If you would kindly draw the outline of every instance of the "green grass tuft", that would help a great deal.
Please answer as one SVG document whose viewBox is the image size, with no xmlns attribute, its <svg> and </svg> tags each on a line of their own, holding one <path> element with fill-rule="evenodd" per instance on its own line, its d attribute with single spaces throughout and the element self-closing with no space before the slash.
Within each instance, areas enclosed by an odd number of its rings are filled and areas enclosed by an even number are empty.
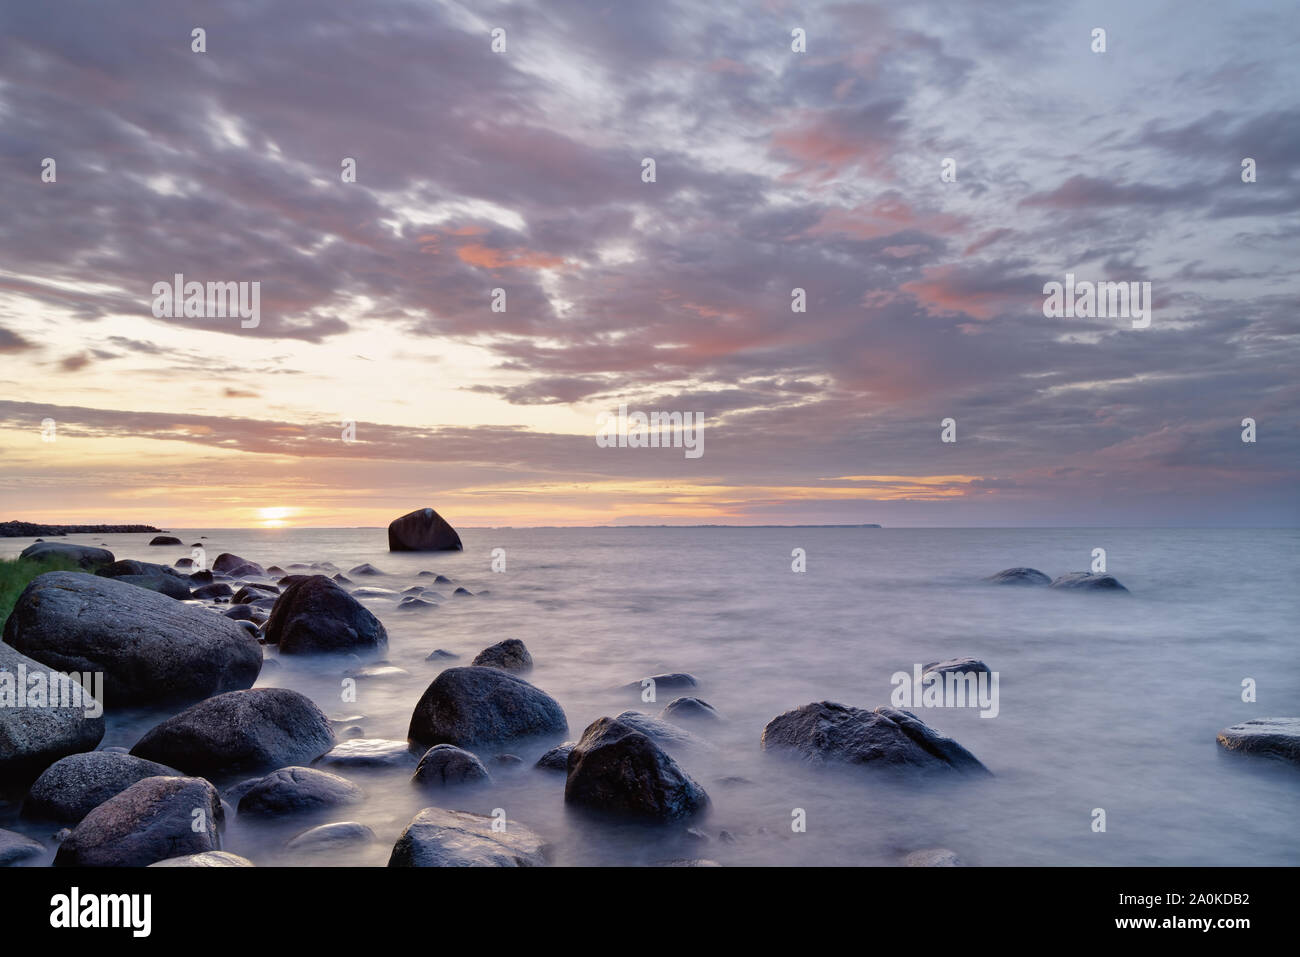
<svg viewBox="0 0 1300 957">
<path fill-rule="evenodd" d="M 18 597 L 30 581 L 42 573 L 53 571 L 85 571 L 74 560 L 58 557 L 50 557 L 42 560 L 16 558 L 12 559 L 0 559 L 0 625 L 7 619 Z"/>
</svg>

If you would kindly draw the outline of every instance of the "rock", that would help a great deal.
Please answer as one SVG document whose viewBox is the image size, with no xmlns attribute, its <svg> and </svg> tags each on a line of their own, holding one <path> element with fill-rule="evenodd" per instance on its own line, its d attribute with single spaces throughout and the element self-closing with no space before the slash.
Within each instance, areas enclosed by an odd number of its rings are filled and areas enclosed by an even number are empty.
<svg viewBox="0 0 1300 957">
<path fill-rule="evenodd" d="M 234 604 L 222 612 L 223 616 L 233 620 L 256 621 L 265 620 L 266 614 L 248 604 Z"/>
<path fill-rule="evenodd" d="M 168 766 L 120 752 L 92 751 L 62 758 L 46 769 L 31 787 L 23 808 L 24 814 L 65 824 L 74 824 L 82 820 L 91 810 L 145 778 L 161 776 L 181 776 L 179 771 Z"/>
<path fill-rule="evenodd" d="M 960 657 L 926 664 L 923 668 L 923 675 L 933 672 L 941 674 L 952 673 L 991 673 L 990 669 L 983 661 L 970 657 Z"/>
<path fill-rule="evenodd" d="M 235 623 L 243 628 L 247 634 L 258 639 L 262 644 L 262 633 L 257 623 L 251 620 L 246 619 L 244 620 L 235 620 Z"/>
<path fill-rule="evenodd" d="M 524 643 L 518 639 L 505 639 L 481 651 L 472 661 L 472 665 L 498 668 L 503 670 L 517 672 L 527 672 L 533 668 L 533 660 Z"/>
<path fill-rule="evenodd" d="M 358 679 L 388 679 L 408 676 L 410 673 L 399 667 L 388 664 L 377 664 L 350 671 L 348 676 Z"/>
<path fill-rule="evenodd" d="M 709 721 L 720 721 L 721 717 L 715 708 L 701 699 L 694 697 L 678 697 L 671 701 L 660 713 L 660 718 L 678 721 L 691 721 L 703 719 Z"/>
<path fill-rule="evenodd" d="M 0 780 L 8 784 L 27 783 L 53 763 L 66 756 L 94 749 L 104 737 L 105 725 L 102 715 L 88 718 L 86 697 L 78 703 L 73 695 L 65 700 L 76 707 L 48 707 L 21 695 L 32 686 L 22 687 L 32 675 L 49 672 L 45 665 L 20 653 L 8 644 L 0 644 Z M 64 700 L 60 689 L 60 702 Z"/>
<path fill-rule="evenodd" d="M 671 745 L 688 745 L 700 747 L 709 747 L 705 742 L 679 727 L 660 720 L 642 712 L 632 711 L 623 711 L 614 719 L 633 728 L 660 743 Z"/>
<path fill-rule="evenodd" d="M 225 693 L 199 703 L 153 727 L 132 749 L 132 754 L 178 768 L 187 773 L 219 778 L 306 763 L 328 752 L 336 742 L 328 719 L 312 701 L 298 692 L 283 688 L 261 688 Z"/>
<path fill-rule="evenodd" d="M 353 582 L 341 574 L 336 574 L 332 576 L 332 580 L 341 585 L 351 585 Z"/>
<path fill-rule="evenodd" d="M 313 575 L 291 583 L 278 599 L 271 613 L 265 636 L 268 644 L 279 644 L 281 654 L 295 654 L 377 650 L 387 646 L 388 638 L 386 630 L 376 617 L 340 586 L 323 576 Z"/>
<path fill-rule="evenodd" d="M 210 584 L 214 582 L 214 576 L 211 571 L 206 569 L 193 572 L 188 576 L 191 583 L 199 585 Z"/>
<path fill-rule="evenodd" d="M 395 845 L 389 861 L 389 867 L 544 866 L 546 843 L 533 831 L 513 821 L 505 821 L 505 830 L 495 830 L 493 817 L 431 807 L 420 811 L 405 828 Z"/>
<path fill-rule="evenodd" d="M 187 600 L 191 598 L 191 590 L 182 580 L 172 575 L 118 575 L 114 580 L 159 593 L 171 598 L 181 600 Z"/>
<path fill-rule="evenodd" d="M 319 766 L 337 768 L 367 768 L 410 767 L 416 765 L 419 758 L 406 741 L 379 739 L 356 738 L 339 744 L 315 762 Z"/>
<path fill-rule="evenodd" d="M 1084 572 L 1072 572 L 1058 577 L 1051 582 L 1050 587 L 1058 589 L 1129 592 L 1128 590 L 1112 576 L 1105 574 L 1096 574 Z"/>
<path fill-rule="evenodd" d="M 496 755 L 492 759 L 492 763 L 499 767 L 514 769 L 523 765 L 523 759 L 517 755 L 506 753 Z"/>
<path fill-rule="evenodd" d="M 277 578 L 284 577 L 287 573 L 284 569 L 276 565 L 271 565 L 266 568 L 266 573 L 269 578 Z"/>
<path fill-rule="evenodd" d="M 474 754 L 450 744 L 440 744 L 429 749 L 420 760 L 411 782 L 428 788 L 490 781 L 490 776 L 484 765 Z"/>
<path fill-rule="evenodd" d="M 460 656 L 444 649 L 436 649 L 426 657 L 425 661 L 432 661 L 458 659 Z"/>
<path fill-rule="evenodd" d="M 193 590 L 192 595 L 196 599 L 211 600 L 230 598 L 234 593 L 233 589 L 227 584 L 223 582 L 216 582 L 209 584 L 203 585 Z"/>
<path fill-rule="evenodd" d="M 1226 750 L 1269 757 L 1300 764 L 1300 717 L 1270 717 L 1249 720 L 1220 731 L 1217 736 L 1217 743 Z"/>
<path fill-rule="evenodd" d="M 423 508 L 411 512 L 393 521 L 388 528 L 389 551 L 423 551 L 462 550 L 463 546 L 458 533 L 432 508 Z"/>
<path fill-rule="evenodd" d="M 453 591 L 453 596 L 462 596 L 473 597 L 473 593 L 463 587 L 459 586 Z"/>
<path fill-rule="evenodd" d="M 911 867 L 953 867 L 964 866 L 955 852 L 945 848 L 933 848 L 914 851 L 906 855 L 903 862 L 904 866 Z"/>
<path fill-rule="evenodd" d="M 767 751 L 793 751 L 808 763 L 817 765 L 843 763 L 880 768 L 905 768 L 961 771 L 988 774 L 987 769 L 968 751 L 955 741 L 935 731 L 910 712 L 882 707 L 870 711 L 824 701 L 806 705 L 778 716 L 770 721 L 763 731 L 762 748 Z"/>
<path fill-rule="evenodd" d="M 570 741 L 552 748 L 544 753 L 536 762 L 535 767 L 547 770 L 555 770 L 567 772 L 568 766 L 568 757 L 576 743 Z"/>
<path fill-rule="evenodd" d="M 590 725 L 569 754 L 565 796 L 566 803 L 660 821 L 682 819 L 703 810 L 709 802 L 705 790 L 679 768 L 675 761 L 646 735 L 620 720 L 603 717 Z"/>
<path fill-rule="evenodd" d="M 656 693 L 661 690 L 677 690 L 697 687 L 699 683 L 695 677 L 687 673 L 666 673 L 652 676 L 635 681 L 623 686 L 623 690 L 633 690 L 642 691 L 646 686 L 645 682 L 653 682 Z"/>
<path fill-rule="evenodd" d="M 222 692 L 250 687 L 256 680 L 262 665 L 262 652 L 257 640 L 235 622 L 205 610 L 117 580 L 73 572 L 48 572 L 31 581 L 19 597 L 4 627 L 4 642 L 58 671 L 87 671 L 104 673 L 104 698 L 117 706 L 191 701 Z"/>
<path fill-rule="evenodd" d="M 170 858 L 147 865 L 151 867 L 254 867 L 253 862 L 241 856 L 223 851 L 211 851 Z"/>
<path fill-rule="evenodd" d="M 401 599 L 397 606 L 397 610 L 404 611 L 411 611 L 430 610 L 439 607 L 436 603 L 419 598 L 408 596 Z"/>
<path fill-rule="evenodd" d="M 113 563 L 115 559 L 112 552 L 101 548 L 63 543 L 51 543 L 45 542 L 31 544 L 21 552 L 20 557 L 25 559 L 44 560 L 59 558 L 75 562 L 84 569 L 88 569 Z"/>
<path fill-rule="evenodd" d="M 247 583 L 232 595 L 232 604 L 244 604 L 269 597 L 274 598 L 280 594 L 280 587 L 269 584 Z"/>
<path fill-rule="evenodd" d="M 292 838 L 286 845 L 288 850 L 311 852 L 331 850 L 350 845 L 370 843 L 377 839 L 373 830 L 367 826 L 358 822 L 336 822 L 312 828 Z"/>
<path fill-rule="evenodd" d="M 286 767 L 275 771 L 255 782 L 242 796 L 237 805 L 239 814 L 268 815 L 307 812 L 359 802 L 363 796 L 361 789 L 347 779 L 332 773 L 305 767 Z"/>
<path fill-rule="evenodd" d="M 391 589 L 369 586 L 364 586 L 354 590 L 352 593 L 354 597 L 374 597 L 395 599 L 399 597 L 399 593 Z"/>
<path fill-rule="evenodd" d="M 91 810 L 59 847 L 54 860 L 55 865 L 92 866 L 143 866 L 178 856 L 219 850 L 217 826 L 223 814 L 217 791 L 207 780 L 193 777 L 160 776 L 143 779 Z M 202 819 L 194 817 L 195 809 L 204 811 Z"/>
<path fill-rule="evenodd" d="M 131 560 L 119 560 L 96 569 L 95 574 L 101 577 L 119 578 L 125 576 L 167 576 L 181 578 L 176 571 L 167 565 Z"/>
<path fill-rule="evenodd" d="M 677 859 L 668 859 L 654 862 L 652 866 L 661 867 L 719 867 L 723 866 L 719 862 L 709 859 L 688 859 L 681 858 Z"/>
<path fill-rule="evenodd" d="M 1025 567 L 1011 567 L 998 572 L 985 578 L 984 581 L 997 584 L 1018 585 L 1048 585 L 1051 581 L 1050 577 L 1036 569 Z"/>
<path fill-rule="evenodd" d="M 349 569 L 347 574 L 355 576 L 383 576 L 385 573 L 369 563 L 364 563 Z"/>
<path fill-rule="evenodd" d="M 221 553 L 212 564 L 212 570 L 217 573 L 225 574 L 234 577 L 250 574 L 265 578 L 266 572 L 260 565 L 230 553 Z M 253 572 L 246 572 L 242 569 L 253 569 Z"/>
<path fill-rule="evenodd" d="M 452 580 L 444 575 L 435 573 L 428 570 L 423 570 L 419 572 L 417 577 L 434 577 L 434 584 L 453 584 Z"/>
<path fill-rule="evenodd" d="M 181 540 L 173 536 L 160 535 L 154 537 L 148 544 L 151 546 L 176 546 L 182 544 Z"/>
<path fill-rule="evenodd" d="M 418 596 L 420 595 L 426 590 L 421 586 L 412 586 L 402 590 L 401 595 Z"/>
<path fill-rule="evenodd" d="M 191 558 L 183 557 L 184 558 L 177 559 L 174 564 L 177 569 L 182 569 L 180 568 L 188 569 L 194 567 L 194 563 Z"/>
<path fill-rule="evenodd" d="M 544 692 L 512 674 L 493 668 L 470 666 L 449 668 L 441 672 L 429 686 L 415 707 L 408 733 L 410 739 L 426 746 L 444 743 L 465 747 L 502 744 L 515 739 L 547 735 L 564 735 L 567 731 L 567 720 L 559 704 Z"/>
<path fill-rule="evenodd" d="M 17 832 L 0 829 L 0 867 L 6 867 L 15 865 L 22 861 L 44 854 L 45 848 L 40 843 Z"/>
</svg>

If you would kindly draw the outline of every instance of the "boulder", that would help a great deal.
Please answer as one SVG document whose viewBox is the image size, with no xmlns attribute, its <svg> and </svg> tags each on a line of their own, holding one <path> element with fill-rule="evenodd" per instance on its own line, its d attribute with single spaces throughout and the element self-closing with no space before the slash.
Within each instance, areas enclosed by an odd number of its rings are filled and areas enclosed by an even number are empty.
<svg viewBox="0 0 1300 957">
<path fill-rule="evenodd" d="M 74 572 L 48 572 L 31 581 L 19 597 L 4 627 L 4 642 L 58 671 L 87 671 L 104 673 L 104 698 L 114 706 L 191 701 L 221 692 L 251 687 L 261 670 L 262 652 L 257 640 L 234 622 L 205 610 L 117 580 Z"/>
<path fill-rule="evenodd" d="M 473 593 L 461 586 L 458 586 L 453 592 L 453 597 L 458 596 L 473 597 Z"/>
<path fill-rule="evenodd" d="M 777 716 L 768 723 L 762 734 L 762 748 L 766 751 L 788 751 L 815 765 L 840 763 L 882 768 L 957 771 L 987 774 L 987 768 L 956 741 L 935 731 L 910 712 L 882 707 L 870 711 L 824 701 L 810 704 Z"/>
<path fill-rule="evenodd" d="M 624 690 L 633 690 L 642 691 L 647 687 L 646 682 L 653 682 L 653 686 L 656 692 L 664 690 L 677 690 L 693 688 L 698 686 L 699 682 L 693 675 L 686 673 L 667 673 L 647 677 L 623 686 Z"/>
<path fill-rule="evenodd" d="M 681 770 L 674 760 L 649 737 L 620 720 L 603 717 L 590 725 L 569 754 L 565 794 L 565 803 L 657 821 L 675 820 L 691 816 L 707 807 L 708 798 L 703 788 Z"/>
<path fill-rule="evenodd" d="M 150 590 L 178 600 L 189 600 L 191 596 L 191 590 L 184 581 L 173 575 L 124 575 L 116 576 L 114 580 Z"/>
<path fill-rule="evenodd" d="M 505 639 L 481 651 L 472 661 L 472 665 L 490 667 L 516 672 L 527 672 L 533 668 L 533 660 L 524 643 L 518 639 Z"/>
<path fill-rule="evenodd" d="M 984 581 L 997 584 L 1016 585 L 1048 585 L 1051 581 L 1050 577 L 1035 569 L 1027 567 L 1011 567 L 998 572 L 985 578 Z"/>
<path fill-rule="evenodd" d="M 267 644 L 278 644 L 282 654 L 290 654 L 373 651 L 386 647 L 388 638 L 386 630 L 376 617 L 340 586 L 324 576 L 312 575 L 293 582 L 286 587 L 273 608 L 266 630 Z"/>
<path fill-rule="evenodd" d="M 274 598 L 280 594 L 280 587 L 270 584 L 246 583 L 240 587 L 238 591 L 234 592 L 232 599 L 232 604 L 243 604 L 269 597 Z"/>
<path fill-rule="evenodd" d="M 80 821 L 93 809 L 142 779 L 160 776 L 181 776 L 179 770 L 121 752 L 93 751 L 73 755 L 60 759 L 45 770 L 32 786 L 23 807 L 24 814 L 65 824 L 74 824 Z"/>
<path fill-rule="evenodd" d="M 379 569 L 368 563 L 364 563 L 349 569 L 348 574 L 356 576 L 381 576 L 386 574 Z"/>
<path fill-rule="evenodd" d="M 177 546 L 182 544 L 181 540 L 177 537 L 165 535 L 159 535 L 150 540 L 149 546 Z"/>
<path fill-rule="evenodd" d="M 1254 719 L 1226 728 L 1218 733 L 1217 741 L 1220 746 L 1229 751 L 1258 755 L 1300 764 L 1300 717 L 1271 717 Z"/>
<path fill-rule="evenodd" d="M 388 528 L 389 551 L 424 551 L 463 550 L 463 545 L 457 532 L 432 508 L 423 508 L 411 512 L 393 521 Z"/>
<path fill-rule="evenodd" d="M 664 745 L 678 745 L 710 748 L 708 744 L 682 728 L 644 713 L 635 711 L 625 711 L 616 716 L 615 720 L 627 725 Z"/>
<path fill-rule="evenodd" d="M 476 755 L 450 744 L 439 744 L 429 749 L 420 760 L 411 781 L 427 788 L 491 781 L 489 773 Z"/>
<path fill-rule="evenodd" d="M 253 862 L 241 856 L 223 851 L 211 851 L 169 858 L 149 865 L 149 867 L 250 867 L 254 866 Z"/>
<path fill-rule="evenodd" d="M 411 750 L 410 744 L 406 741 L 368 738 L 355 738 L 339 744 L 315 762 L 319 766 L 338 768 L 365 768 L 410 767 L 416 764 L 419 756 Z"/>
<path fill-rule="evenodd" d="M 230 619 L 259 622 L 267 617 L 266 612 L 248 604 L 233 604 L 222 612 L 223 616 Z"/>
<path fill-rule="evenodd" d="M 87 700 L 83 697 L 80 703 L 69 697 L 67 703 L 73 707 L 49 707 L 27 698 L 28 680 L 34 674 L 48 673 L 49 669 L 41 663 L 20 653 L 8 644 L 0 644 L 0 783 L 27 783 L 56 761 L 69 755 L 93 750 L 103 738 L 105 725 L 102 715 L 87 717 Z"/>
<path fill-rule="evenodd" d="M 181 576 L 172 568 L 167 565 L 133 560 L 119 560 L 96 569 L 95 574 L 102 577 L 118 578 L 125 576 L 154 576 L 165 575 L 180 578 Z"/>
<path fill-rule="evenodd" d="M 201 585 L 192 591 L 192 598 L 204 600 L 213 600 L 230 598 L 234 592 L 230 585 L 224 582 L 214 582 L 210 584 Z"/>
<path fill-rule="evenodd" d="M 45 851 L 44 846 L 38 842 L 19 833 L 0 828 L 0 867 L 13 866 L 23 861 L 42 855 Z"/>
<path fill-rule="evenodd" d="M 286 848 L 295 851 L 311 852 L 332 850 L 349 845 L 370 843 L 376 840 L 376 835 L 371 828 L 358 822 L 336 822 L 312 828 L 296 836 L 286 843 Z"/>
<path fill-rule="evenodd" d="M 110 564 L 115 560 L 113 553 L 106 549 L 66 543 L 54 543 L 44 542 L 31 544 L 21 552 L 20 557 L 25 559 L 44 560 L 59 558 L 75 562 L 81 567 L 87 569 Z"/>
<path fill-rule="evenodd" d="M 660 712 L 660 718 L 675 721 L 721 721 L 721 716 L 715 708 L 701 699 L 696 697 L 683 696 L 674 699 Z"/>
<path fill-rule="evenodd" d="M 354 597 L 363 598 L 382 598 L 395 599 L 400 598 L 399 593 L 394 590 L 373 586 L 364 586 L 355 589 L 352 593 Z"/>
<path fill-rule="evenodd" d="M 212 564 L 211 568 L 214 572 L 237 577 L 241 575 L 250 574 L 259 577 L 265 577 L 266 573 L 262 566 L 230 553 L 221 553 Z M 242 569 L 253 569 L 249 572 L 242 571 Z"/>
<path fill-rule="evenodd" d="M 199 703 L 153 727 L 130 751 L 134 755 L 175 767 L 187 773 L 219 778 L 309 762 L 331 750 L 336 740 L 328 718 L 306 696 L 286 688 L 260 688 L 221 694 Z"/>
<path fill-rule="evenodd" d="M 445 649 L 435 649 L 424 659 L 427 661 L 457 660 L 460 656 Z"/>
<path fill-rule="evenodd" d="M 1097 574 L 1085 572 L 1072 572 L 1058 577 L 1050 582 L 1050 588 L 1058 589 L 1101 591 L 1128 592 L 1128 590 L 1112 576 L 1107 574 Z"/>
<path fill-rule="evenodd" d="M 410 612 L 413 611 L 432 610 L 438 607 L 436 603 L 412 596 L 406 596 L 401 599 L 397 606 L 397 610 Z"/>
<path fill-rule="evenodd" d="M 991 669 L 983 662 L 972 657 L 959 657 L 926 664 L 923 668 L 923 674 L 934 673 L 942 674 L 951 673 L 991 673 Z"/>
<path fill-rule="evenodd" d="M 318 810 L 359 802 L 363 796 L 361 789 L 347 779 L 335 774 L 311 768 L 299 767 L 285 767 L 277 770 L 253 783 L 243 794 L 238 803 L 238 813 L 269 816 Z"/>
<path fill-rule="evenodd" d="M 471 813 L 430 807 L 420 811 L 405 828 L 395 845 L 389 860 L 389 867 L 457 867 L 480 866 L 513 867 L 545 865 L 546 843 L 535 832 L 513 821 L 506 821 L 504 831 L 494 828 L 495 818 Z"/>
<path fill-rule="evenodd" d="M 223 814 L 217 791 L 207 780 L 193 777 L 159 776 L 140 780 L 89 812 L 59 847 L 54 859 L 54 865 L 102 867 L 109 866 L 142 866 L 183 855 L 219 850 L 218 826 Z M 197 809 L 203 812 L 201 817 L 194 816 Z"/>
<path fill-rule="evenodd" d="M 493 668 L 469 666 L 449 668 L 441 672 L 428 687 L 414 709 L 408 733 L 409 739 L 426 746 L 444 743 L 465 747 L 502 744 L 515 739 L 549 735 L 561 736 L 567 732 L 567 720 L 559 704 L 547 694 L 515 675 Z"/>
<path fill-rule="evenodd" d="M 568 766 L 568 757 L 576 742 L 569 741 L 548 750 L 536 762 L 535 767 L 547 770 L 554 770 L 567 772 Z"/>
</svg>

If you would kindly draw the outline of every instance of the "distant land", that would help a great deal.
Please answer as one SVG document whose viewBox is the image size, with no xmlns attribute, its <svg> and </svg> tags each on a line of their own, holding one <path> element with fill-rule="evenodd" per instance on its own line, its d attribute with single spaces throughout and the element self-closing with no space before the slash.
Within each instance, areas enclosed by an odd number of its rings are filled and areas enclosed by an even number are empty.
<svg viewBox="0 0 1300 957">
<path fill-rule="evenodd" d="M 0 537 L 61 536 L 69 534 L 107 533 L 156 533 L 162 530 L 149 525 L 51 525 L 14 521 L 0 523 Z"/>
</svg>

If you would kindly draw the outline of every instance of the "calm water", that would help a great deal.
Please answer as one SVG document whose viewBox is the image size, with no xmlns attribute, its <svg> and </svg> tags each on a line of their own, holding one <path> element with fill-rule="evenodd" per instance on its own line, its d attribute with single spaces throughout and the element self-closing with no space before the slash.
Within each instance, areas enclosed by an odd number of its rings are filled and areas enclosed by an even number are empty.
<svg viewBox="0 0 1300 957">
<path fill-rule="evenodd" d="M 646 864 L 670 858 L 705 857 L 726 865 L 894 864 L 909 850 L 943 845 L 974 865 L 1292 865 L 1300 863 L 1300 773 L 1293 767 L 1221 753 L 1215 732 L 1247 718 L 1300 714 L 1300 658 L 1296 655 L 1299 531 L 1176 530 L 649 528 L 463 530 L 464 554 L 389 554 L 384 530 L 174 530 L 187 543 L 205 534 L 209 558 L 228 550 L 266 565 L 328 560 L 345 570 L 368 561 L 388 575 L 356 582 L 402 590 L 428 568 L 487 596 L 451 599 L 427 613 L 395 613 L 395 600 L 366 599 L 391 636 L 387 659 L 410 675 L 359 681 L 356 703 L 341 701 L 343 661 L 286 659 L 257 682 L 302 690 L 330 716 L 358 715 L 366 737 L 404 739 L 412 707 L 442 666 L 424 660 L 435 647 L 458 653 L 464 665 L 484 646 L 511 636 L 524 639 L 537 664 L 528 679 L 562 703 L 574 740 L 592 720 L 631 708 L 656 713 L 674 693 L 651 705 L 616 687 L 649 674 L 687 670 L 702 680 L 698 693 L 728 719 L 700 732 L 713 747 L 675 751 L 679 764 L 709 791 L 713 806 L 695 828 L 614 825 L 565 808 L 563 775 L 530 767 L 545 745 L 520 748 L 523 768 L 493 769 L 492 786 L 429 797 L 409 785 L 409 771 L 349 772 L 368 795 L 364 804 L 318 817 L 229 821 L 223 846 L 260 864 L 383 865 L 400 830 L 420 807 L 436 804 L 487 814 L 499 807 L 552 842 L 558 864 Z M 783 711 L 823 698 L 866 708 L 889 704 L 891 674 L 934 659 L 976 656 L 1000 673 L 1000 715 L 990 721 L 973 709 L 917 709 L 920 718 L 964 744 L 994 772 L 994 778 L 900 784 L 863 771 L 811 772 L 758 749 L 764 723 Z M 1085 568 L 1098 545 L 1131 596 L 981 586 L 975 579 L 1010 565 L 1030 565 L 1052 575 Z M 379 843 L 326 856 L 290 856 L 281 847 L 295 833 L 329 820 L 358 820 L 375 829 Z M 69 541 L 106 544 L 119 557 L 171 562 L 189 549 L 146 547 L 148 535 L 72 536 Z M 131 744 L 163 714 L 110 715 L 104 746 Z M 1245 677 L 1258 681 L 1258 704 L 1239 700 Z M 791 549 L 806 549 L 807 573 L 791 572 Z M 1106 809 L 1107 833 L 1091 832 L 1091 811 Z M 507 571 L 492 573 L 490 552 L 505 548 Z M 807 833 L 791 832 L 794 808 L 806 810 Z M 30 541 L 0 539 L 0 554 L 15 554 Z M 9 826 L 49 839 L 20 821 Z"/>
</svg>

